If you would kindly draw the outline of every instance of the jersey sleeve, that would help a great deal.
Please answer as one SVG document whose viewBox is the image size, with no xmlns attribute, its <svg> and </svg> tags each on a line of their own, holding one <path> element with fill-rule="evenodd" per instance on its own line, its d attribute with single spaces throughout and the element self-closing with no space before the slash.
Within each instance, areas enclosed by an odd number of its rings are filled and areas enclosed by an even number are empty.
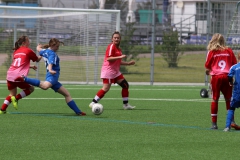
<svg viewBox="0 0 240 160">
<path fill-rule="evenodd" d="M 51 51 L 50 53 L 49 51 L 49 55 L 48 60 L 49 64 L 52 64 L 56 65 L 56 60 L 57 58 L 55 52 Z"/>
<path fill-rule="evenodd" d="M 235 73 L 235 70 L 233 65 L 230 69 L 229 74 L 228 72 L 228 77 L 233 77 Z"/>
<path fill-rule="evenodd" d="M 109 45 L 106 56 L 109 57 L 111 57 L 115 55 L 115 50 L 116 48 L 114 44 L 110 44 L 112 45 Z"/>
<path fill-rule="evenodd" d="M 209 51 L 206 58 L 205 67 L 207 69 L 211 69 L 212 60 L 213 58 L 212 57 L 212 53 L 213 52 Z"/>
<path fill-rule="evenodd" d="M 31 60 L 34 62 L 38 60 L 38 58 L 36 54 L 33 50 L 29 49 L 28 52 L 30 54 L 28 54 Z"/>
<path fill-rule="evenodd" d="M 45 56 L 43 55 L 46 49 L 41 49 L 39 53 L 40 56 Z"/>
</svg>

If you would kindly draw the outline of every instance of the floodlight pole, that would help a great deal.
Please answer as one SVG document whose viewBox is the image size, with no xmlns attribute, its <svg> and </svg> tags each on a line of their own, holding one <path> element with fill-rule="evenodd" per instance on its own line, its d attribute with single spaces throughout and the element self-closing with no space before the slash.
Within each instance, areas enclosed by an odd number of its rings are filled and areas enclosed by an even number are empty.
<svg viewBox="0 0 240 160">
<path fill-rule="evenodd" d="M 152 31 L 151 36 L 152 34 L 151 39 L 151 66 L 150 73 L 151 71 L 150 80 L 150 85 L 153 85 L 154 81 L 154 56 L 155 40 L 155 7 L 156 5 L 155 0 L 152 0 Z"/>
</svg>

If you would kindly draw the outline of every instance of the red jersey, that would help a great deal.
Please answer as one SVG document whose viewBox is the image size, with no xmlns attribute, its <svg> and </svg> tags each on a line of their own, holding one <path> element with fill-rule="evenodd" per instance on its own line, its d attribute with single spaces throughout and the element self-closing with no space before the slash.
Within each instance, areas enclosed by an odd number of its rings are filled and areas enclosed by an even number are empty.
<svg viewBox="0 0 240 160">
<path fill-rule="evenodd" d="M 106 50 L 105 56 L 101 71 L 101 78 L 113 79 L 117 77 L 121 74 L 120 71 L 121 59 L 119 59 L 112 61 L 108 61 L 107 58 L 110 57 L 114 57 L 121 56 L 122 54 L 122 53 L 121 49 L 116 46 L 116 45 L 112 43 L 110 44 L 109 44 Z"/>
<path fill-rule="evenodd" d="M 23 46 L 18 49 L 14 51 L 13 56 L 13 60 L 11 65 L 7 72 L 7 76 L 6 80 L 15 82 L 14 81 L 17 77 L 22 76 L 22 75 L 27 76 L 29 72 L 30 62 L 31 59 L 34 62 L 38 60 L 38 58 L 36 54 L 30 49 L 26 47 Z"/>
<path fill-rule="evenodd" d="M 210 75 L 215 75 L 228 74 L 231 67 L 232 66 L 237 63 L 236 57 L 235 56 L 233 52 L 229 47 L 228 49 L 222 50 L 216 50 L 210 51 L 208 52 L 205 64 L 205 68 L 211 70 Z"/>
</svg>

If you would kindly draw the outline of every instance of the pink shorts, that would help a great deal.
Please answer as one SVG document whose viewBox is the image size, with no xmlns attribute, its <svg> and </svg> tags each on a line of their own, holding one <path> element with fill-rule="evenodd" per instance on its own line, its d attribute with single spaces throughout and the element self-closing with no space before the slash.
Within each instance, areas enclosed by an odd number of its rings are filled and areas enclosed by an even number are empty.
<svg viewBox="0 0 240 160">
<path fill-rule="evenodd" d="M 125 79 L 123 75 L 122 74 L 117 77 L 113 79 L 109 79 L 103 78 L 102 81 L 103 79 L 103 84 L 108 84 L 115 83 L 119 80 L 121 79 Z"/>
<path fill-rule="evenodd" d="M 27 89 L 31 87 L 32 86 L 25 82 L 17 82 L 7 81 L 8 90 L 11 90 L 18 87 L 18 88 L 23 89 Z"/>
</svg>

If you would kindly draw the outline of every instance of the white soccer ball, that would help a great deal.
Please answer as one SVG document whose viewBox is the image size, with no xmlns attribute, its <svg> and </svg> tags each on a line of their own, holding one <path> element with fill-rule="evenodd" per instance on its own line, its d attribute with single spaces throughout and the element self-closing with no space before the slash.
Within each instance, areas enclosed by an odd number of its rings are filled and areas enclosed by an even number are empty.
<svg viewBox="0 0 240 160">
<path fill-rule="evenodd" d="M 92 107 L 92 112 L 93 114 L 98 115 L 102 114 L 104 109 L 103 110 L 103 105 L 99 103 L 95 103 Z"/>
</svg>

